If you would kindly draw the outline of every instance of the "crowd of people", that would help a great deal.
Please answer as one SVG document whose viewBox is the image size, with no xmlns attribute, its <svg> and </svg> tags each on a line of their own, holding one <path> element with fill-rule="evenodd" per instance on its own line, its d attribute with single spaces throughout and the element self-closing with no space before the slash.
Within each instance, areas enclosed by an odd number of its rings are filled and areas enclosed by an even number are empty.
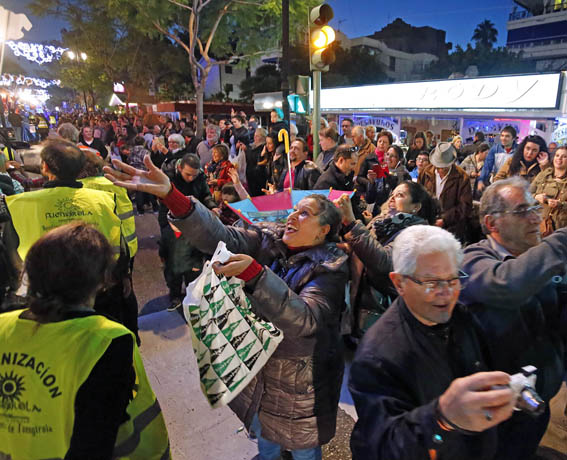
<svg viewBox="0 0 567 460">
<path fill-rule="evenodd" d="M 567 370 L 567 146 L 552 146 L 533 134 L 519 140 L 513 127 L 505 126 L 496 145 L 490 146 L 479 131 L 469 146 L 456 134 L 450 142 L 436 142 L 432 133 L 415 133 L 408 149 L 395 143 L 392 133 L 342 119 L 340 128 L 321 118 L 319 139 L 286 123 L 280 110 L 273 110 L 267 130 L 256 116 L 233 112 L 229 118 L 207 120 L 202 140 L 195 132 L 192 120 L 98 115 L 63 117 L 41 150 L 42 189 L 30 191 L 20 162 L 7 150 L 0 157 L 0 255 L 3 309 L 10 312 L 0 315 L 0 408 L 15 417 L 25 410 L 24 389 L 40 410 L 14 428 L 0 419 L 0 458 L 170 458 L 167 433 L 159 405 L 146 377 L 138 351 L 137 302 L 132 281 L 137 245 L 134 216 L 156 211 L 160 229 L 159 252 L 173 312 L 180 307 L 184 287 L 196 278 L 221 240 L 234 255 L 224 264 L 215 264 L 216 273 L 241 279 L 254 312 L 279 328 L 285 336 L 273 357 L 229 405 L 257 440 L 260 460 L 276 460 L 286 451 L 295 459 L 322 459 L 321 446 L 333 439 L 344 368 L 343 343 L 358 347 L 348 383 L 359 416 L 350 440 L 353 459 L 532 459 L 550 420 L 549 402 L 559 391 Z M 280 223 L 245 224 L 228 204 L 242 199 L 289 190 L 332 190 L 353 192 L 332 202 L 320 194 L 307 195 Z M 529 374 L 529 365 L 536 369 L 530 392 L 510 384 L 517 374 Z M 45 429 L 44 443 L 31 442 L 24 432 Z M 289 152 L 277 135 L 282 129 L 290 134 Z M 320 154 L 313 158 L 313 143 L 321 145 Z"/>
</svg>

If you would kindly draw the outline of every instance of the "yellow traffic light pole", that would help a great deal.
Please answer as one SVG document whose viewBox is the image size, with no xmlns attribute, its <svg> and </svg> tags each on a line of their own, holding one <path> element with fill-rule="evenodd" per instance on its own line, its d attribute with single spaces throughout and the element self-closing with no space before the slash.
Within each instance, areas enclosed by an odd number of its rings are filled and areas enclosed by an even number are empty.
<svg viewBox="0 0 567 460">
<path fill-rule="evenodd" d="M 320 152 L 319 138 L 320 122 L 321 115 L 320 112 L 320 105 L 321 83 L 321 71 L 313 71 L 313 110 L 312 121 L 313 143 L 313 158 L 315 162 Z"/>
<path fill-rule="evenodd" d="M 320 151 L 319 140 L 319 136 L 321 112 L 320 108 L 321 80 L 321 71 L 329 71 L 329 65 L 333 63 L 335 59 L 334 52 L 327 47 L 335 40 L 335 33 L 332 27 L 326 24 L 332 19 L 334 14 L 332 8 L 326 4 L 321 4 L 310 11 L 308 22 L 310 34 L 309 38 L 310 60 L 310 68 L 313 73 L 313 110 L 312 121 L 313 143 L 313 156 L 315 161 Z"/>
</svg>

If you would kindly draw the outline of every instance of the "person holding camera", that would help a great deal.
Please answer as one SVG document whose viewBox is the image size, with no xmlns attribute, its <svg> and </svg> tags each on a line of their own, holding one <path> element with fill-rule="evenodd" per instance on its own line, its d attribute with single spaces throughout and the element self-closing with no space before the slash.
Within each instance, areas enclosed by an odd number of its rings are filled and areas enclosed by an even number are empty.
<svg viewBox="0 0 567 460">
<path fill-rule="evenodd" d="M 509 440 L 500 439 L 496 426 L 510 418 L 517 402 L 517 395 L 509 386 L 511 375 L 500 371 L 492 371 L 483 333 L 478 322 L 458 301 L 463 273 L 458 270 L 463 257 L 461 245 L 451 233 L 435 226 L 415 225 L 403 230 L 394 241 L 392 256 L 393 270 L 389 277 L 400 295 L 364 336 L 351 367 L 349 386 L 359 417 L 351 436 L 351 448 L 354 460 L 473 459 L 493 460 L 512 459 L 500 455 L 500 450 Z"/>
<path fill-rule="evenodd" d="M 558 393 L 565 375 L 566 355 L 565 335 L 567 318 L 566 302 L 567 298 L 566 264 L 567 256 L 567 229 L 559 229 L 542 240 L 540 230 L 542 207 L 530 194 L 528 181 L 515 176 L 494 183 L 485 190 L 480 203 L 480 224 L 488 238 L 465 248 L 463 269 L 471 275 L 461 294 L 461 301 L 468 306 L 479 320 L 487 334 L 489 348 L 495 367 L 507 372 L 515 372 L 523 366 L 532 365 L 538 368 L 537 391 L 546 402 Z M 515 438 L 515 444 L 510 443 L 507 458 L 531 458 L 547 428 L 550 412 L 546 405 L 546 413 L 535 419 L 519 413 L 500 429 L 504 436 Z"/>
</svg>

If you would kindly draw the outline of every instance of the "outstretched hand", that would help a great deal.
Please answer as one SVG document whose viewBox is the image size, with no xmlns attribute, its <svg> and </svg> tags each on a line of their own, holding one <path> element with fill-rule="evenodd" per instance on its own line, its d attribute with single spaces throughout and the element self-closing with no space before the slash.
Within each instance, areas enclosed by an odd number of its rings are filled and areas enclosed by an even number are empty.
<svg viewBox="0 0 567 460">
<path fill-rule="evenodd" d="M 105 177 L 116 185 L 131 190 L 144 192 L 152 194 L 160 198 L 164 198 L 168 194 L 171 189 L 171 184 L 168 176 L 153 164 L 148 154 L 144 158 L 144 163 L 148 171 L 139 170 L 119 160 L 113 159 L 112 162 L 114 169 L 109 166 L 104 166 Z"/>
</svg>

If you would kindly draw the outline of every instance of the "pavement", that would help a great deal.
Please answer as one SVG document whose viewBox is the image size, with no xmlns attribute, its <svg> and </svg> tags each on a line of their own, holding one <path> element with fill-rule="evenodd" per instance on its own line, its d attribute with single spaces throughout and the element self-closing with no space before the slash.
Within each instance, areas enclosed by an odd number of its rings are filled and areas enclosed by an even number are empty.
<svg viewBox="0 0 567 460">
<path fill-rule="evenodd" d="M 139 248 L 135 261 L 133 282 L 139 305 L 139 327 L 142 344 L 140 348 L 147 374 L 162 408 L 168 429 L 173 460 L 250 460 L 257 454 L 257 444 L 249 438 L 242 424 L 229 408 L 211 409 L 200 389 L 198 370 L 192 349 L 190 332 L 180 314 L 166 311 L 169 301 L 158 254 L 159 227 L 157 223 L 157 214 L 149 212 L 136 218 Z M 351 456 L 349 445 L 350 435 L 356 419 L 356 411 L 346 385 L 353 355 L 347 352 L 347 360 L 337 419 L 337 433 L 334 439 L 323 448 L 323 459 L 350 460 Z M 567 460 L 567 416 L 563 414 L 567 401 L 567 388 L 564 384 L 561 391 L 552 402 L 552 422 L 543 440 L 538 459 Z"/>
</svg>

